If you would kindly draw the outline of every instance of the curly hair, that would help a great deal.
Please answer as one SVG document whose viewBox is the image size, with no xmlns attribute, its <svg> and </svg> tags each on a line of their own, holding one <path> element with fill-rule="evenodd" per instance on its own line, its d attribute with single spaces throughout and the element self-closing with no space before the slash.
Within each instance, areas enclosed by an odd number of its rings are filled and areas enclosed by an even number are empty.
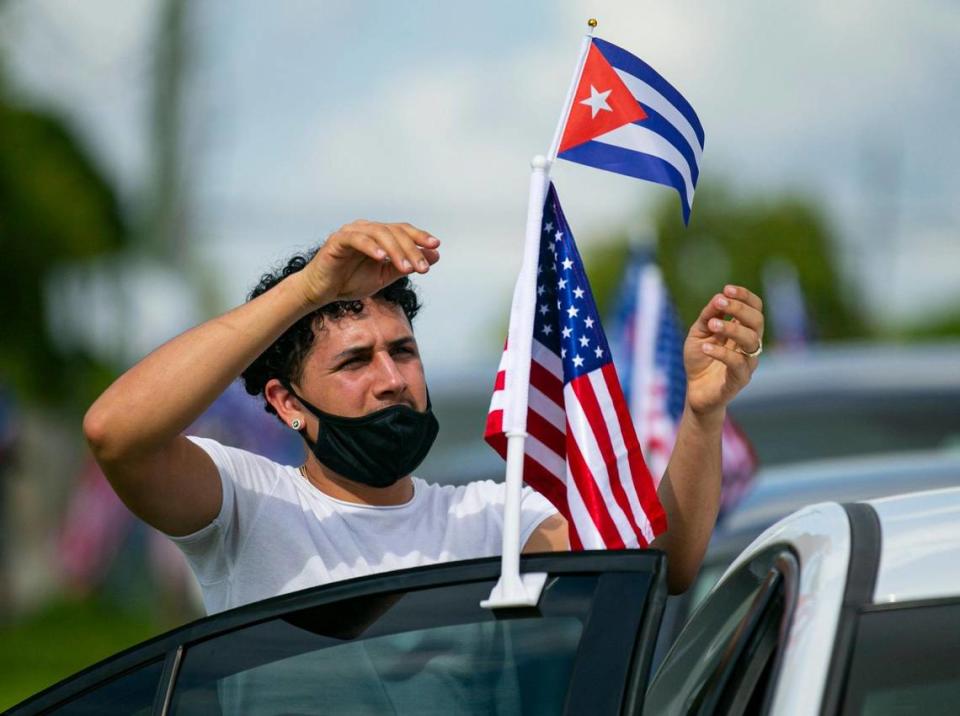
<svg viewBox="0 0 960 716">
<path fill-rule="evenodd" d="M 363 311 L 362 301 L 349 301 L 337 301 L 323 306 L 295 322 L 243 371 L 241 377 L 246 391 L 251 395 L 264 397 L 264 389 L 268 381 L 273 378 L 289 383 L 301 380 L 304 361 L 313 344 L 317 330 L 321 328 L 325 319 L 338 319 L 348 314 L 357 314 Z M 373 299 L 400 306 L 407 318 L 411 323 L 421 308 L 421 304 L 410 280 L 405 276 L 372 295 Z M 315 255 L 318 249 L 293 255 L 283 266 L 262 275 L 258 285 L 248 294 L 247 301 L 254 299 L 305 267 Z M 265 399 L 265 410 L 269 413 L 276 415 L 276 409 Z"/>
</svg>

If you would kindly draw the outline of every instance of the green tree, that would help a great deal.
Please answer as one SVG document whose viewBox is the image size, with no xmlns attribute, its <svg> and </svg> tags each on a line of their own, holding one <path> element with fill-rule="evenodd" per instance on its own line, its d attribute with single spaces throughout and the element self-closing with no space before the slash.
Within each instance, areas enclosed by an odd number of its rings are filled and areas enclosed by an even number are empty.
<svg viewBox="0 0 960 716">
<path fill-rule="evenodd" d="M 0 96 L 0 244 L 4 258 L 0 263 L 0 298 L 3 338 L 0 348 L 0 374 L 25 396 L 65 406 L 78 407 L 88 402 L 110 377 L 108 371 L 90 356 L 76 350 L 60 348 L 49 334 L 44 295 L 47 281 L 57 268 L 124 247 L 128 236 L 115 193 L 85 150 L 58 117 L 14 104 Z"/>
<path fill-rule="evenodd" d="M 835 256 L 836 238 L 823 213 L 812 200 L 799 196 L 735 195 L 720 182 L 708 180 L 701 183 L 689 226 L 683 225 L 675 196 L 669 196 L 656 205 L 652 213 L 657 239 L 657 258 L 682 318 L 688 323 L 695 319 L 703 305 L 726 283 L 744 285 L 762 294 L 764 269 L 773 262 L 791 265 L 795 270 L 818 339 L 829 340 L 863 336 L 865 329 L 855 300 L 846 290 Z M 628 232 L 624 231 L 602 243 L 586 257 L 592 285 L 603 309 L 608 305 L 627 259 L 629 247 Z M 768 320 L 768 339 L 771 344 L 778 338 Z"/>
</svg>

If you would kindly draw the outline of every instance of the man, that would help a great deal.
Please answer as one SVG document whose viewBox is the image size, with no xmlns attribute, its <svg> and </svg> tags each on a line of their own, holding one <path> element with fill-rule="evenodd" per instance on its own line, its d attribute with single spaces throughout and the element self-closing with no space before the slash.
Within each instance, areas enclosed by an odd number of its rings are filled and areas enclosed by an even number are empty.
<svg viewBox="0 0 960 716">
<path fill-rule="evenodd" d="M 208 613 L 305 587 L 387 569 L 497 554 L 501 543 L 502 485 L 488 481 L 461 487 L 429 485 L 410 476 L 429 449 L 437 430 L 410 321 L 419 307 L 405 277 L 414 272 L 425 273 L 439 260 L 439 240 L 410 225 L 356 221 L 333 233 L 314 255 L 294 258 L 278 275 L 266 276 L 248 303 L 192 329 L 161 346 L 120 377 L 91 407 L 84 420 L 84 434 L 115 490 L 133 512 L 175 540 L 187 556 L 202 588 Z M 670 529 L 652 545 L 668 552 L 670 590 L 682 592 L 695 576 L 715 522 L 720 490 L 720 434 L 726 405 L 751 377 L 764 328 L 760 300 L 746 289 L 729 286 L 705 307 L 686 340 L 687 402 L 673 456 L 659 488 Z M 270 412 L 303 437 L 310 454 L 299 470 L 211 441 L 185 437 L 181 434 L 241 372 L 249 391 L 263 395 Z M 526 489 L 522 505 L 522 534 L 525 552 L 568 549 L 566 522 L 543 497 Z"/>
</svg>

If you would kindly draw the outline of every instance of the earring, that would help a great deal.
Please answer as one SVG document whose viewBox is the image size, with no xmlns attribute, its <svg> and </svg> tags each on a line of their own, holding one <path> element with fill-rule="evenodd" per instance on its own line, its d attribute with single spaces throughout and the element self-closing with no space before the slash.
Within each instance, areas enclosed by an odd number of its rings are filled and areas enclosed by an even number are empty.
<svg viewBox="0 0 960 716">
<path fill-rule="evenodd" d="M 291 428 L 295 430 L 295 431 L 299 431 L 303 426 L 303 422 L 299 418 L 295 418 L 291 423 Z"/>
</svg>

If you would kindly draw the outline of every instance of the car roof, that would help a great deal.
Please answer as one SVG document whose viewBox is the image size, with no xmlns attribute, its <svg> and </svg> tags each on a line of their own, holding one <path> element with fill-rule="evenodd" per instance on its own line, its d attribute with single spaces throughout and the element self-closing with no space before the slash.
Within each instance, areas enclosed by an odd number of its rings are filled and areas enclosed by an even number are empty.
<svg viewBox="0 0 960 716">
<path fill-rule="evenodd" d="M 881 527 L 881 554 L 873 600 L 875 604 L 891 604 L 900 602 L 960 596 L 960 486 L 877 499 L 866 502 L 877 512 Z"/>
<path fill-rule="evenodd" d="M 941 489 L 919 491 L 860 501 L 875 511 L 879 523 L 880 555 L 872 604 L 889 604 L 910 601 L 960 597 L 960 505 L 960 485 Z M 835 502 L 826 502 L 802 508 L 767 528 L 742 551 L 727 569 L 722 580 L 755 554 L 775 544 L 788 544 L 798 555 L 801 565 L 818 566 L 825 561 L 843 563 L 844 572 L 850 557 L 850 538 L 839 539 L 838 535 L 849 531 L 850 525 L 845 510 Z"/>
</svg>

